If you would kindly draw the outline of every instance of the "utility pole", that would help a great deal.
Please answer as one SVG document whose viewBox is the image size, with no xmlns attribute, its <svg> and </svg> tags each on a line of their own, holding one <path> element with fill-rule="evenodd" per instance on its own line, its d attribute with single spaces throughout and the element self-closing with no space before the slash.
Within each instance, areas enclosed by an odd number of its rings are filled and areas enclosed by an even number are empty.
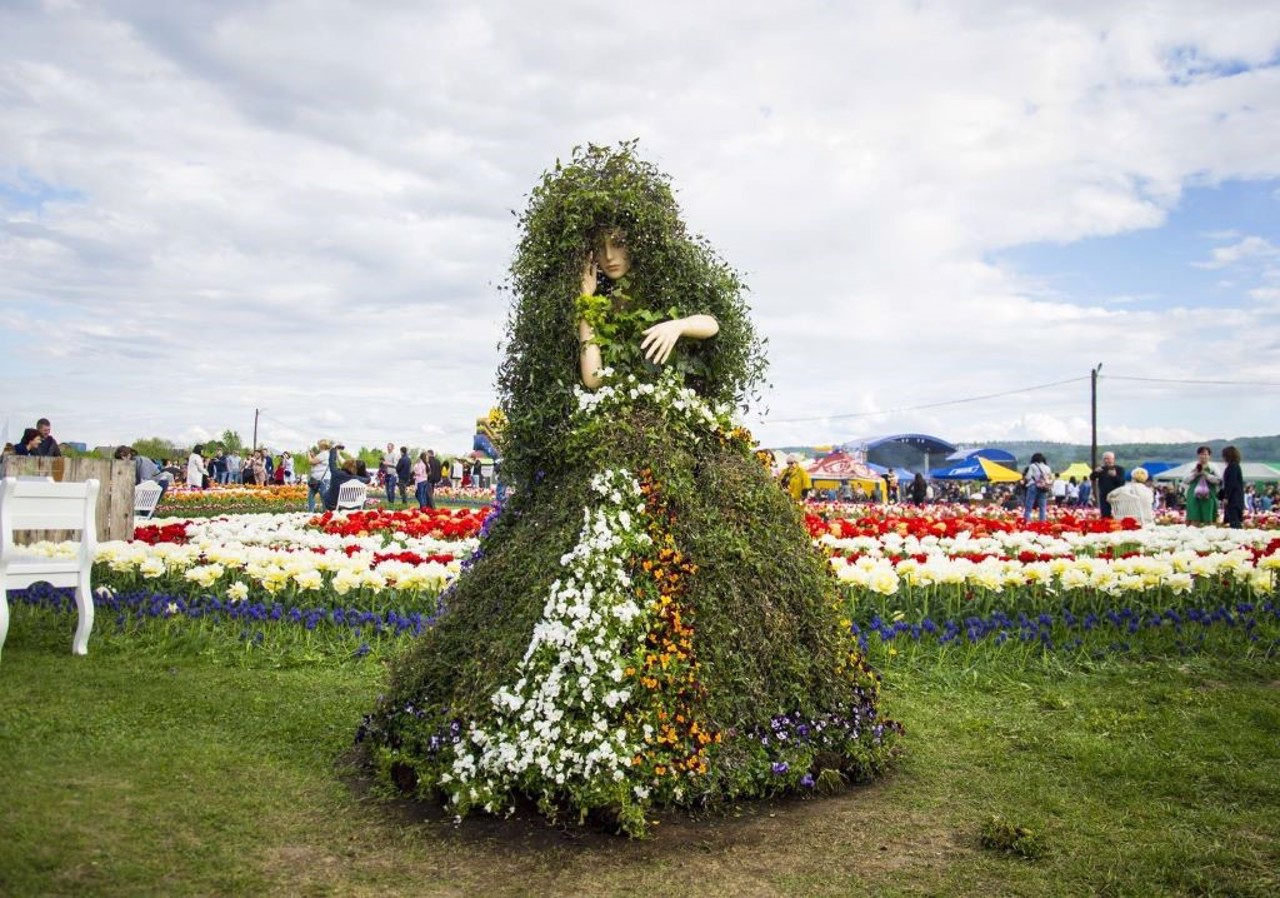
<svg viewBox="0 0 1280 898">
<path fill-rule="evenodd" d="M 1091 450 L 1090 465 L 1091 469 L 1096 469 L 1098 463 L 1097 454 L 1098 445 L 1097 436 L 1097 389 L 1099 373 L 1103 363 L 1099 363 L 1091 371 Z"/>
<path fill-rule="evenodd" d="M 252 442 L 254 451 L 258 450 L 258 422 L 260 410 L 255 408 L 253 432 L 253 438 Z"/>
</svg>

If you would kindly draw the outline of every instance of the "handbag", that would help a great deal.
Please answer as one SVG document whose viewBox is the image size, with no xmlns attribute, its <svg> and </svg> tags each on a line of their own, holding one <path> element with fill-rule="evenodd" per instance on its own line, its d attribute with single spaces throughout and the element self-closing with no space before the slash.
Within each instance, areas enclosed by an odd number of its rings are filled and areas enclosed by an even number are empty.
<svg viewBox="0 0 1280 898">
<path fill-rule="evenodd" d="M 1200 499 L 1210 498 L 1210 491 L 1207 481 L 1202 477 L 1198 482 L 1194 492 L 1195 498 Z"/>
</svg>

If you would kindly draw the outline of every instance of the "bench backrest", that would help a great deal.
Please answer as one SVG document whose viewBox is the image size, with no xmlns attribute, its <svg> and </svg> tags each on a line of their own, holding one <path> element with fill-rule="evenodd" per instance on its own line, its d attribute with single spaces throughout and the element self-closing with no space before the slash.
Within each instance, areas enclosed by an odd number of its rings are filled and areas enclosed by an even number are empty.
<svg viewBox="0 0 1280 898">
<path fill-rule="evenodd" d="M 156 481 L 144 481 L 136 485 L 134 495 L 134 507 L 135 515 L 139 514 L 150 517 L 154 511 L 163 492 L 163 487 Z"/>
<path fill-rule="evenodd" d="M 34 530 L 73 530 L 81 532 L 81 554 L 93 552 L 97 541 L 95 513 L 100 483 L 95 479 L 79 482 L 56 482 L 48 480 L 21 480 L 8 476 L 0 489 L 0 554 L 8 554 L 14 547 L 13 535 L 15 531 Z"/>
<path fill-rule="evenodd" d="M 340 485 L 336 505 L 337 509 L 362 509 L 367 499 L 367 485 L 359 481 L 349 481 Z"/>
<path fill-rule="evenodd" d="M 1132 518 L 1143 524 L 1152 518 L 1154 513 L 1149 503 L 1138 496 L 1121 489 L 1117 489 L 1108 494 L 1107 498 L 1112 510 L 1112 514 L 1115 519 Z"/>
</svg>

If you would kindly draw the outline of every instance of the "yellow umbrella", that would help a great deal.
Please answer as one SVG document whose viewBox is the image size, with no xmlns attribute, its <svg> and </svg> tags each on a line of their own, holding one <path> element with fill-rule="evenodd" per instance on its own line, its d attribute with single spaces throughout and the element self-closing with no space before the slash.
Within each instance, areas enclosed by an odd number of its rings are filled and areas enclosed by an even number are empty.
<svg viewBox="0 0 1280 898">
<path fill-rule="evenodd" d="M 993 482 L 1012 482 L 1021 480 L 1022 476 L 1017 472 L 988 459 L 979 456 L 978 460 L 983 469 L 987 480 Z"/>
<path fill-rule="evenodd" d="M 1074 476 L 1079 482 L 1088 478 L 1092 470 L 1085 462 L 1074 462 L 1064 470 L 1057 474 L 1057 478 L 1067 480 Z"/>
</svg>

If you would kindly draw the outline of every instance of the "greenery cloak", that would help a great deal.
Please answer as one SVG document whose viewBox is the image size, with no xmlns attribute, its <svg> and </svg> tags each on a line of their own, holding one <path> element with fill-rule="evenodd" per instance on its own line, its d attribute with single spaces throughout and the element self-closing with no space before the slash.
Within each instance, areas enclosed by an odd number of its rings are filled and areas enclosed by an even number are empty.
<svg viewBox="0 0 1280 898">
<path fill-rule="evenodd" d="M 833 786 L 874 773 L 886 761 L 897 726 L 878 714 L 878 679 L 859 657 L 828 562 L 810 541 L 800 511 L 775 483 L 731 417 L 763 373 L 763 354 L 750 325 L 738 277 L 699 239 L 686 234 L 667 180 L 624 145 L 616 149 L 587 147 L 545 175 L 522 218 L 524 233 L 512 271 L 508 351 L 499 379 L 507 420 L 503 473 L 515 483 L 514 496 L 488 521 L 477 553 L 445 597 L 438 624 L 393 665 L 389 689 L 362 728 L 381 778 L 423 797 L 443 798 L 459 816 L 476 807 L 499 813 L 528 796 L 550 815 L 596 813 L 639 835 L 653 806 L 705 807 L 727 799 Z M 623 230 L 635 265 L 609 296 L 604 386 L 590 393 L 578 384 L 576 302 L 586 253 L 604 229 Z M 715 316 L 721 332 L 657 369 L 636 352 L 639 330 L 652 321 L 698 313 Z"/>
</svg>

